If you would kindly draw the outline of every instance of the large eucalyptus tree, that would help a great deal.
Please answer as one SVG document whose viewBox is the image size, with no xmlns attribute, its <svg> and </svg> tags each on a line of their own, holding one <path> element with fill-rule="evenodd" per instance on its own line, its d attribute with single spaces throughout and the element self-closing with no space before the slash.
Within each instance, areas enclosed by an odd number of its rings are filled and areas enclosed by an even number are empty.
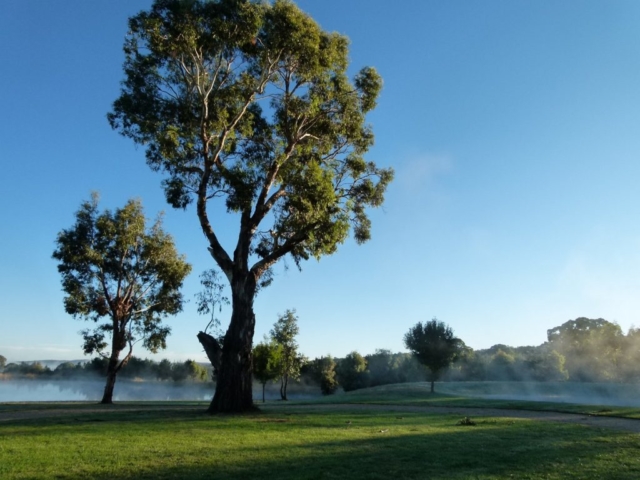
<svg viewBox="0 0 640 480">
<path fill-rule="evenodd" d="M 108 117 L 113 128 L 145 147 L 148 166 L 166 174 L 163 185 L 168 203 L 182 209 L 194 202 L 202 231 L 206 237 L 211 255 L 231 285 L 232 317 L 222 343 L 202 332 L 198 335 L 218 373 L 217 386 L 209 411 L 241 411 L 253 408 L 251 384 L 251 352 L 255 321 L 253 303 L 257 288 L 271 280 L 270 269 L 280 259 L 289 254 L 298 266 L 302 260 L 334 253 L 353 227 L 353 236 L 359 244 L 370 238 L 370 221 L 365 208 L 379 206 L 394 173 L 362 158 L 373 143 L 373 135 L 364 115 L 375 107 L 382 80 L 373 68 L 363 68 L 351 82 L 347 76 L 348 40 L 344 36 L 323 31 L 313 20 L 289 1 L 260 2 L 247 0 L 156 0 L 150 9 L 130 18 L 125 46 L 124 79 L 120 95 Z M 227 211 L 239 214 L 239 229 L 235 246 L 228 250 L 221 244 L 217 212 L 212 211 L 211 199 L 223 197 Z"/>
</svg>

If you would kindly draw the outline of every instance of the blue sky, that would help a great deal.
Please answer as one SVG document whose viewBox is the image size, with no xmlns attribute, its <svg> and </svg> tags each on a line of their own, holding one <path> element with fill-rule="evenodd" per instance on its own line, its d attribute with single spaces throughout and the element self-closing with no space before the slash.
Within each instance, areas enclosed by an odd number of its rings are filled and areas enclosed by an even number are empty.
<svg viewBox="0 0 640 480">
<path fill-rule="evenodd" d="M 368 158 L 397 170 L 384 207 L 371 213 L 374 238 L 362 247 L 349 240 L 332 257 L 309 261 L 299 273 L 292 262 L 256 300 L 256 340 L 268 332 L 280 313 L 295 307 L 300 320 L 299 348 L 309 357 L 373 352 L 377 347 L 403 352 L 402 336 L 414 323 L 435 317 L 448 323 L 466 343 L 477 350 L 494 344 L 537 345 L 546 339 L 546 330 L 580 316 L 617 321 L 625 330 L 640 323 L 640 134 L 640 3 L 633 1 L 469 0 L 416 2 L 305 0 L 297 3 L 326 29 L 350 37 L 353 73 L 363 66 L 376 66 L 385 82 L 377 109 L 368 117 L 377 138 Z M 74 212 L 93 189 L 101 193 L 103 207 L 116 208 L 132 197 L 140 197 L 150 218 L 165 209 L 165 225 L 195 268 L 183 291 L 190 300 L 199 288 L 197 274 L 212 265 L 193 210 L 173 211 L 165 204 L 160 185 L 163 175 L 151 172 L 144 163 L 144 151 L 111 130 L 105 118 L 119 91 L 127 18 L 150 5 L 147 1 L 112 2 L 5 0 L 0 18 L 0 174 L 2 231 L 0 238 L 0 353 L 10 360 L 82 358 L 78 332 L 85 325 L 64 313 L 59 276 L 51 256 L 57 232 L 72 225 Z M 182 313 L 168 321 L 174 329 L 162 358 L 205 360 L 195 335 L 207 322 L 190 302 Z M 218 219 L 225 239 L 235 236 L 236 221 L 221 210 Z"/>
</svg>

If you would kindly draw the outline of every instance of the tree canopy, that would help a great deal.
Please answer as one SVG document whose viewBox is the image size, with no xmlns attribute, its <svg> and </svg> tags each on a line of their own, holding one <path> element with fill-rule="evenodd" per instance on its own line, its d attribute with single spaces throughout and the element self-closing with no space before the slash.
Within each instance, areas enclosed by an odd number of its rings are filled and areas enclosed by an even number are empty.
<svg viewBox="0 0 640 480">
<path fill-rule="evenodd" d="M 91 201 L 83 202 L 76 215 L 75 225 L 58 233 L 53 259 L 58 260 L 58 270 L 62 277 L 62 286 L 65 293 L 64 304 L 66 312 L 77 318 L 92 321 L 96 327 L 82 331 L 84 354 L 96 353 L 110 359 L 103 403 L 111 403 L 117 373 L 131 359 L 134 344 L 142 342 L 143 347 L 154 353 L 166 347 L 166 339 L 171 329 L 162 323 L 164 317 L 181 312 L 183 299 L 180 289 L 191 268 L 183 256 L 178 254 L 172 238 L 162 230 L 161 216 L 148 230 L 142 206 L 139 200 L 130 200 L 122 209 L 98 211 L 98 195 L 93 193 Z M 120 360 L 120 353 L 126 349 L 128 353 Z"/>
<path fill-rule="evenodd" d="M 339 387 L 339 384 L 336 371 L 337 363 L 331 355 L 323 356 L 315 359 L 311 362 L 310 369 L 315 380 L 320 386 L 321 391 L 323 395 L 330 395 L 335 393 Z"/>
<path fill-rule="evenodd" d="M 337 365 L 336 369 L 338 381 L 345 391 L 349 391 L 361 388 L 367 385 L 367 363 L 364 357 L 356 351 L 352 351 L 343 359 L 341 359 Z"/>
<path fill-rule="evenodd" d="M 151 9 L 130 18 L 125 47 L 124 78 L 121 93 L 108 117 L 113 128 L 145 147 L 148 166 L 165 174 L 163 185 L 168 203 L 177 208 L 185 208 L 193 202 L 212 257 L 231 283 L 233 313 L 223 345 L 199 335 L 211 358 L 220 358 L 221 372 L 210 411 L 246 410 L 253 407 L 250 386 L 251 345 L 254 328 L 253 300 L 258 287 L 271 282 L 271 266 L 288 254 L 297 265 L 309 258 L 332 254 L 351 232 L 358 244 L 370 239 L 371 225 L 366 208 L 381 206 L 393 172 L 363 158 L 375 138 L 364 116 L 374 108 L 383 82 L 373 68 L 362 68 L 351 81 L 348 77 L 348 39 L 340 34 L 326 32 L 290 1 L 258 2 L 243 0 L 188 1 L 156 0 Z M 212 204 L 239 215 L 239 234 L 233 251 L 222 246 Z"/>
<path fill-rule="evenodd" d="M 253 350 L 253 373 L 255 377 L 262 385 L 262 394 L 263 404 L 265 401 L 265 390 L 266 384 L 270 381 L 276 380 L 280 375 L 280 368 L 282 353 L 282 346 L 273 341 L 267 341 L 265 338 L 265 341 L 255 346 Z"/>
<path fill-rule="evenodd" d="M 616 379 L 622 358 L 625 345 L 625 338 L 620 326 L 601 318 L 593 319 L 579 317 L 547 331 L 547 337 L 551 345 L 566 358 L 566 367 L 572 379 L 593 379 L 604 381 Z"/>
<path fill-rule="evenodd" d="M 430 370 L 431 374 L 431 391 L 434 392 L 434 383 L 441 371 L 449 366 L 462 352 L 464 348 L 464 344 L 459 338 L 455 337 L 452 329 L 444 323 L 435 318 L 430 321 L 423 323 L 418 323 L 414 326 L 406 333 L 404 338 L 405 346 L 415 355 L 418 360 Z"/>
</svg>

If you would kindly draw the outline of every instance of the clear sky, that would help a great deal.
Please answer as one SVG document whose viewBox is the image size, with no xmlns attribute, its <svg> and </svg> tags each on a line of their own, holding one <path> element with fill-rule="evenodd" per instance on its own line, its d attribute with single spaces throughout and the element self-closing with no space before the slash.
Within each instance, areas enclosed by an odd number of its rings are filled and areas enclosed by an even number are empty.
<svg viewBox="0 0 640 480">
<path fill-rule="evenodd" d="M 624 330 L 640 321 L 640 3 L 634 0 L 599 1 L 513 0 L 458 1 L 302 0 L 297 3 L 326 29 L 350 36 L 353 73 L 365 66 L 376 66 L 385 83 L 377 109 L 368 117 L 377 138 L 368 158 L 397 170 L 384 207 L 372 212 L 373 239 L 362 247 L 349 240 L 333 256 L 307 262 L 299 273 L 292 261 L 256 299 L 256 341 L 262 338 L 285 309 L 298 309 L 300 350 L 310 358 L 328 354 L 343 356 L 354 349 L 365 355 L 380 347 L 403 352 L 403 334 L 415 323 L 438 317 L 475 350 L 496 344 L 537 345 L 546 340 L 546 330 L 581 316 L 617 321 Z M 193 210 L 175 211 L 165 204 L 158 173 L 151 172 L 144 162 L 144 151 L 110 129 L 105 116 L 118 94 L 128 17 L 150 6 L 149 1 L 3 0 L 0 18 L 0 213 L 0 353 L 10 360 L 83 358 L 78 331 L 86 326 L 64 313 L 60 280 L 52 254 L 57 233 L 73 224 L 75 211 L 94 189 L 101 193 L 103 207 L 120 207 L 131 197 L 140 197 L 150 218 L 165 209 L 165 226 L 195 268 L 183 290 L 191 300 L 182 313 L 168 321 L 174 329 L 162 358 L 206 360 L 195 335 L 208 321 L 197 314 L 193 296 L 199 290 L 198 273 L 213 266 Z M 222 212 L 216 217 L 226 239 L 235 236 L 236 220 Z"/>
</svg>

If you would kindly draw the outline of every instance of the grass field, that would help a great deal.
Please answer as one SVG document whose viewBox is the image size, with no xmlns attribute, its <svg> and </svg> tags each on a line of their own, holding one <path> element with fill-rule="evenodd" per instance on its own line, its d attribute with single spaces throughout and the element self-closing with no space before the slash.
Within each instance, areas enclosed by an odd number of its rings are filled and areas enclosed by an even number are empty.
<svg viewBox="0 0 640 480">
<path fill-rule="evenodd" d="M 543 401 L 509 400 L 490 399 L 471 396 L 473 393 L 484 394 L 488 391 L 495 392 L 497 388 L 513 387 L 517 388 L 523 384 L 519 382 L 476 382 L 480 386 L 475 386 L 470 382 L 460 382 L 440 385 L 440 391 L 444 393 L 429 394 L 429 383 L 418 383 L 387 385 L 349 392 L 341 395 L 324 397 L 310 401 L 296 402 L 301 404 L 326 403 L 407 405 L 451 407 L 472 407 L 543 411 L 552 411 L 640 419 L 640 408 L 602 404 L 578 404 Z M 489 391 L 487 387 L 489 383 L 494 383 Z"/>
<path fill-rule="evenodd" d="M 461 416 L 441 413 L 370 411 L 356 404 L 359 400 L 385 404 L 461 404 L 462 397 L 440 395 L 430 396 L 416 386 L 381 388 L 333 398 L 353 404 L 329 406 L 322 402 L 311 405 L 272 403 L 263 407 L 260 413 L 238 416 L 204 415 L 205 403 L 125 403 L 108 407 L 91 404 L 0 405 L 0 478 L 5 479 L 177 479 L 345 479 L 397 479 L 408 478 L 451 479 L 544 479 L 587 478 L 640 479 L 640 437 L 636 434 L 577 425 L 501 417 L 477 417 L 474 426 L 460 425 Z M 468 406 L 491 405 L 493 401 L 466 399 Z M 20 419 L 34 410 L 40 415 Z"/>
</svg>

